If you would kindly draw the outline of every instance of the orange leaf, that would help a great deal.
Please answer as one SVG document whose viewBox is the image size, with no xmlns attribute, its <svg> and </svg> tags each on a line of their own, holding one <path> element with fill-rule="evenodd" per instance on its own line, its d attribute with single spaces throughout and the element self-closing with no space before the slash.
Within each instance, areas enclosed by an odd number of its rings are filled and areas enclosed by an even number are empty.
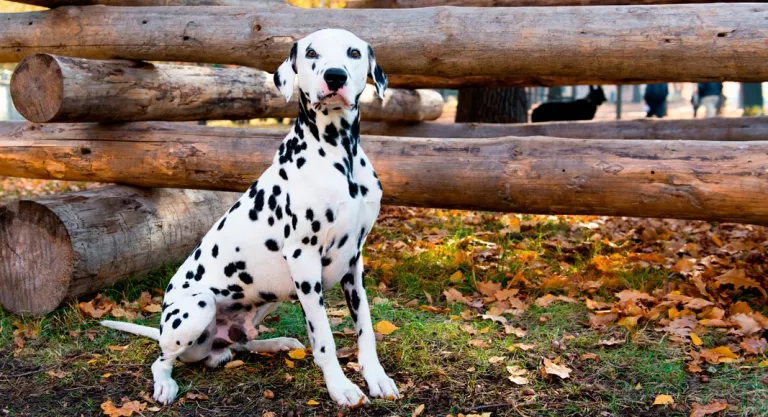
<svg viewBox="0 0 768 417">
<path fill-rule="evenodd" d="M 289 352 L 288 351 L 288 356 L 292 359 L 303 359 L 306 357 L 306 353 L 305 349 L 296 349 Z"/>
<path fill-rule="evenodd" d="M 739 347 L 743 348 L 746 353 L 756 355 L 764 353 L 768 348 L 768 343 L 765 338 L 752 337 L 742 341 Z"/>
<path fill-rule="evenodd" d="M 295 363 L 292 361 L 288 359 L 285 359 L 285 363 L 288 368 L 295 368 Z"/>
<path fill-rule="evenodd" d="M 308 400 L 307 403 L 307 405 L 312 406 L 318 406 L 320 403 L 318 401 L 314 400 Z"/>
<path fill-rule="evenodd" d="M 743 288 L 755 288 L 763 294 L 764 298 L 768 299 L 768 294 L 757 281 L 746 277 L 745 271 L 742 269 L 733 269 L 715 278 L 715 279 L 720 285 L 729 284 L 733 285 L 735 289 Z"/>
<path fill-rule="evenodd" d="M 112 351 L 125 351 L 128 347 L 129 345 L 124 346 L 108 345 L 107 348 Z"/>
<path fill-rule="evenodd" d="M 139 413 L 145 409 L 147 405 L 147 402 L 131 401 L 127 398 L 123 398 L 122 401 L 121 407 L 117 407 L 109 400 L 100 406 L 105 415 L 112 417 L 127 417 L 131 416 L 135 413 Z"/>
<path fill-rule="evenodd" d="M 698 403 L 694 402 L 692 406 L 690 417 L 702 417 L 713 414 L 726 409 L 728 407 L 728 403 L 717 401 L 711 403 L 707 405 L 702 405 Z"/>
<path fill-rule="evenodd" d="M 469 300 L 460 292 L 454 288 L 450 288 L 442 292 L 445 297 L 448 303 L 457 302 L 463 303 L 465 304 L 469 304 Z"/>
<path fill-rule="evenodd" d="M 143 307 L 143 311 L 153 313 L 157 313 L 162 311 L 162 308 L 160 304 L 149 304 Z"/>
<path fill-rule="evenodd" d="M 486 342 L 482 340 L 474 339 L 469 341 L 469 344 L 474 347 L 479 348 L 488 348 L 490 345 Z"/>
<path fill-rule="evenodd" d="M 384 320 L 383 320 L 379 322 L 374 326 L 375 330 L 384 335 L 388 335 L 392 333 L 398 329 L 395 325 L 388 321 Z"/>
<path fill-rule="evenodd" d="M 674 404 L 674 400 L 672 396 L 665 394 L 659 394 L 655 399 L 653 405 L 667 405 Z"/>
<path fill-rule="evenodd" d="M 691 342 L 695 345 L 697 346 L 701 346 L 703 343 L 703 341 L 694 333 L 690 333 Z"/>
<path fill-rule="evenodd" d="M 496 292 L 501 291 L 501 284 L 497 282 L 482 281 L 477 283 L 477 288 L 479 292 L 486 296 L 490 297 L 494 297 Z"/>
<path fill-rule="evenodd" d="M 235 360 L 227 363 L 224 367 L 227 368 L 234 368 L 239 367 L 244 365 L 244 362 L 241 360 Z"/>
</svg>

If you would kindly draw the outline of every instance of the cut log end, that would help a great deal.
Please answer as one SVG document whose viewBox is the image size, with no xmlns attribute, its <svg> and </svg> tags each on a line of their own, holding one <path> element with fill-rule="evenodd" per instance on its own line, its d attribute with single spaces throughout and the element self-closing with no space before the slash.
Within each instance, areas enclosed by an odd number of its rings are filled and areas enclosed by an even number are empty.
<svg viewBox="0 0 768 417">
<path fill-rule="evenodd" d="M 66 298 L 75 261 L 75 256 L 67 229 L 59 217 L 47 207 L 32 201 L 22 200 L 6 206 L 0 206 L 0 260 L 0 274 L 3 278 L 0 282 L 0 303 L 7 309 L 16 313 L 42 314 L 53 310 Z"/>
<path fill-rule="evenodd" d="M 63 104 L 64 92 L 64 79 L 61 67 L 55 58 L 49 55 L 39 54 L 24 58 L 14 72 L 11 83 L 11 94 L 15 107 L 26 119 L 38 123 L 52 122 Z M 46 80 L 44 83 L 39 80 Z"/>
</svg>

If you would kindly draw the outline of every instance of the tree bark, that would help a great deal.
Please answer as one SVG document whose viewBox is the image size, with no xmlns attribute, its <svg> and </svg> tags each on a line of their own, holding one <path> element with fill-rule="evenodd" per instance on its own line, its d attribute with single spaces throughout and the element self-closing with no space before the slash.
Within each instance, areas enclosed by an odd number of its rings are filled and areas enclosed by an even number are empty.
<svg viewBox="0 0 768 417">
<path fill-rule="evenodd" d="M 643 119 L 637 120 L 540 123 L 534 124 L 487 124 L 477 123 L 453 124 L 429 122 L 412 124 L 390 123 L 361 123 L 361 133 L 369 135 L 441 138 L 481 138 L 511 136 L 545 136 L 567 138 L 596 139 L 643 139 L 709 141 L 768 141 L 768 117 L 754 117 L 752 118 L 716 118 L 692 120 L 672 120 L 668 119 L 656 120 Z"/>
<path fill-rule="evenodd" d="M 296 117 L 298 110 L 298 91 L 293 94 L 291 102 L 287 102 L 274 85 L 271 74 L 245 67 L 227 68 L 152 64 L 140 62 L 113 60 L 93 60 L 38 54 L 25 58 L 16 69 L 11 81 L 11 93 L 16 107 L 23 116 L 32 122 L 114 122 L 160 120 L 175 121 Z M 415 91 L 388 89 L 384 101 L 377 98 L 373 86 L 368 86 L 360 99 L 361 115 L 364 120 L 416 121 L 437 119 L 442 112 L 443 100 L 439 93 L 428 90 Z"/>
<path fill-rule="evenodd" d="M 580 214 L 676 218 L 740 222 L 768 225 L 768 183 L 765 170 L 768 165 L 768 141 L 742 142 L 563 139 L 537 136 L 484 139 L 435 139 L 363 136 L 362 143 L 383 184 L 385 204 L 546 214 Z M 152 187 L 156 186 L 243 191 L 270 165 L 282 135 L 245 129 L 211 128 L 187 124 L 145 123 L 115 125 L 51 124 L 40 125 L 6 122 L 0 124 L 0 175 L 34 178 L 114 182 Z"/>
<path fill-rule="evenodd" d="M 526 123 L 528 118 L 526 100 L 526 93 L 524 88 L 497 87 L 498 88 L 467 88 L 459 90 L 457 113 L 455 119 L 456 123 L 478 122 L 489 123 Z"/>
<path fill-rule="evenodd" d="M 239 7 L 61 7 L 53 10 L 5 15 L 0 30 L 0 62 L 16 62 L 35 52 L 100 59 L 118 58 L 139 60 L 205 62 L 246 65 L 273 72 L 288 55 L 293 42 L 321 27 L 340 27 L 359 34 L 372 44 L 379 63 L 387 73 L 448 78 L 473 77 L 516 80 L 517 84 L 540 85 L 550 84 L 569 85 L 584 83 L 621 84 L 668 81 L 726 81 L 761 82 L 768 79 L 768 49 L 766 45 L 768 6 L 759 3 L 690 5 L 500 8 L 462 8 L 444 7 L 398 10 L 301 9 L 280 4 Z"/>
<path fill-rule="evenodd" d="M 58 307 L 64 300 L 102 289 L 119 281 L 183 260 L 220 216 L 240 197 L 239 193 L 165 189 L 140 189 L 123 186 L 112 186 L 85 191 L 16 201 L 0 208 L 0 305 L 15 313 L 45 314 Z"/>
</svg>

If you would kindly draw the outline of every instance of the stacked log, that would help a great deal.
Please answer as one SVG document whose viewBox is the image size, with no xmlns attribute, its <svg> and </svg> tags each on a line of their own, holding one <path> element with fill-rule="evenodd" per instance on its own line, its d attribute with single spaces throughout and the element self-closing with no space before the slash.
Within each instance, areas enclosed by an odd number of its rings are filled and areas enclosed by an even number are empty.
<svg viewBox="0 0 768 417">
<path fill-rule="evenodd" d="M 674 140 L 647 140 L 569 139 L 535 136 L 486 139 L 446 139 L 364 136 L 361 141 L 384 186 L 384 204 L 545 214 L 580 214 L 679 218 L 768 224 L 766 168 L 768 164 L 768 141 L 730 142 Z M 7 122 L 0 124 L 0 175 L 34 178 L 116 182 L 141 186 L 192 188 L 219 190 L 243 190 L 270 165 L 282 135 L 245 129 L 214 128 L 173 123 L 146 123 L 104 126 L 79 124 L 30 125 Z"/>
<path fill-rule="evenodd" d="M 529 124 L 440 123 L 433 122 L 409 124 L 405 123 L 362 123 L 361 133 L 371 135 L 446 138 L 482 138 L 512 136 L 546 136 L 566 138 L 597 139 L 637 139 L 723 141 L 768 141 L 768 117 L 753 117 L 751 118 L 715 118 L 695 120 L 650 119 L 609 121 L 560 122 Z"/>
<path fill-rule="evenodd" d="M 439 77 L 429 86 L 437 86 L 441 80 L 465 80 L 476 85 L 507 80 L 512 84 L 540 85 L 615 84 L 667 81 L 726 81 L 761 82 L 768 79 L 766 38 L 768 6 L 760 3 L 640 6 L 465 8 L 441 7 L 410 9 L 301 9 L 277 3 L 261 3 L 245 7 L 60 7 L 52 10 L 8 15 L 0 27 L 0 62 L 16 62 L 36 52 L 88 58 L 202 62 L 245 65 L 273 72 L 286 57 L 293 42 L 322 27 L 340 27 L 361 35 L 376 51 L 378 63 L 390 74 L 415 77 Z M 392 77 L 393 86 L 399 77 Z"/>
<path fill-rule="evenodd" d="M 11 312 L 38 314 L 50 312 L 67 299 L 99 290 L 122 280 L 184 260 L 215 221 L 239 198 L 239 193 L 165 189 L 141 189 L 123 186 L 111 186 L 74 193 L 19 200 L 0 208 L 0 304 Z"/>
<path fill-rule="evenodd" d="M 244 67 L 234 68 L 221 68 L 160 64 L 117 60 L 93 60 L 39 54 L 26 57 L 15 70 L 11 83 L 11 92 L 15 106 L 24 117 L 33 122 L 114 122 L 160 120 L 175 121 L 296 117 L 298 109 L 298 92 L 294 93 L 289 103 L 274 85 L 272 74 Z M 360 98 L 361 116 L 364 120 L 412 121 L 435 120 L 442 114 L 443 99 L 437 92 L 426 90 L 415 91 L 388 89 L 383 101 L 376 97 L 373 86 L 368 86 Z"/>
</svg>

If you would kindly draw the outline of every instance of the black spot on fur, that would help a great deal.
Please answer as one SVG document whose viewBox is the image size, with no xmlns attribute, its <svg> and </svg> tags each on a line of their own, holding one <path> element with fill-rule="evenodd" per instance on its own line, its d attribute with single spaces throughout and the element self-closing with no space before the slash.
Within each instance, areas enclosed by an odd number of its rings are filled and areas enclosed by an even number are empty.
<svg viewBox="0 0 768 417">
<path fill-rule="evenodd" d="M 170 292 L 173 288 L 173 284 L 171 283 L 169 283 L 166 289 L 166 293 Z"/>
<path fill-rule="evenodd" d="M 314 327 L 311 321 L 308 321 L 308 325 L 310 329 L 310 332 L 314 332 Z"/>
<path fill-rule="evenodd" d="M 364 158 L 360 158 L 360 163 L 362 167 L 365 167 L 366 166 L 366 162 Z"/>
<path fill-rule="evenodd" d="M 226 297 L 230 295 L 230 291 L 226 289 L 221 289 L 220 292 L 222 296 Z"/>
<path fill-rule="evenodd" d="M 323 257 L 321 260 L 322 266 L 327 266 L 331 264 L 332 260 L 332 259 L 327 257 Z"/>
<path fill-rule="evenodd" d="M 319 150 L 319 154 L 321 157 L 325 157 L 326 155 L 325 151 L 321 148 Z"/>
<path fill-rule="evenodd" d="M 196 342 L 201 345 L 205 343 L 207 340 L 209 336 L 209 332 L 206 330 L 198 337 Z"/>
<path fill-rule="evenodd" d="M 198 260 L 202 252 L 200 248 L 199 248 L 195 251 L 194 256 L 194 260 Z"/>
<path fill-rule="evenodd" d="M 249 273 L 245 272 L 241 272 L 238 276 L 238 277 L 244 284 L 249 285 L 253 283 L 253 278 Z"/>
<path fill-rule="evenodd" d="M 237 268 L 235 264 L 234 263 L 230 263 L 224 268 L 224 272 L 227 277 L 231 277 L 237 270 Z"/>
<path fill-rule="evenodd" d="M 278 251 L 279 249 L 278 245 L 276 241 L 272 239 L 267 239 L 265 243 L 265 246 L 271 251 Z"/>
<path fill-rule="evenodd" d="M 175 329 L 179 327 L 181 323 L 181 319 L 177 318 L 172 322 L 172 328 Z"/>
<path fill-rule="evenodd" d="M 305 215 L 306 219 L 310 221 L 313 221 L 314 219 L 314 213 L 312 209 L 307 209 Z"/>
<path fill-rule="evenodd" d="M 214 287 L 211 287 L 210 289 L 213 294 L 216 295 L 220 294 L 220 290 Z"/>
<path fill-rule="evenodd" d="M 197 281 L 200 281 L 202 278 L 205 272 L 205 269 L 203 265 L 201 264 L 199 265 L 198 266 L 197 271 L 194 278 L 196 282 Z"/>
<path fill-rule="evenodd" d="M 339 242 L 337 247 L 340 248 L 341 248 L 344 246 L 348 239 L 348 235 L 346 233 L 341 239 Z"/>
<path fill-rule="evenodd" d="M 242 344 L 247 344 L 248 340 L 247 336 L 244 330 L 241 326 L 230 326 L 228 333 L 229 338 L 233 341 Z"/>
<path fill-rule="evenodd" d="M 352 198 L 354 198 L 357 196 L 358 192 L 358 185 L 355 183 L 350 181 L 349 184 L 349 193 Z"/>
<path fill-rule="evenodd" d="M 305 237 L 302 239 L 302 243 L 306 245 L 307 244 L 308 244 L 310 240 L 309 237 Z"/>
<path fill-rule="evenodd" d="M 319 232 L 321 227 L 321 223 L 320 222 L 316 220 L 317 221 L 312 222 L 312 229 L 315 233 Z"/>
<path fill-rule="evenodd" d="M 320 293 L 322 290 L 322 286 L 320 282 L 319 281 L 315 283 L 314 290 L 316 293 Z"/>
<path fill-rule="evenodd" d="M 299 157 L 296 162 L 296 165 L 299 170 L 303 165 L 304 165 L 306 161 L 303 157 Z"/>
<path fill-rule="evenodd" d="M 202 308 L 206 307 L 207 303 L 204 301 L 202 300 L 198 302 L 198 305 Z"/>
<path fill-rule="evenodd" d="M 235 300 L 242 299 L 246 296 L 242 293 L 233 293 L 232 295 L 232 299 Z M 250 306 L 251 305 L 247 306 L 250 307 Z"/>
<path fill-rule="evenodd" d="M 319 304 L 320 306 L 324 306 L 324 299 L 321 295 L 319 298 Z"/>
<path fill-rule="evenodd" d="M 312 288 L 310 283 L 307 281 L 305 281 L 301 283 L 301 289 L 304 294 L 308 294 L 310 293 Z"/>
<path fill-rule="evenodd" d="M 290 235 L 290 231 L 291 229 L 289 225 L 287 224 L 285 224 L 284 229 L 284 238 L 288 238 Z"/>
<path fill-rule="evenodd" d="M 362 185 L 360 187 L 360 191 L 362 195 L 362 196 L 366 196 L 368 192 L 368 188 Z"/>
<path fill-rule="evenodd" d="M 271 215 L 268 219 L 268 222 L 269 226 L 273 226 L 275 221 L 273 217 Z"/>
<path fill-rule="evenodd" d="M 236 284 L 232 284 L 227 287 L 227 289 L 233 292 L 243 292 L 243 288 L 240 286 Z"/>
<path fill-rule="evenodd" d="M 346 171 L 343 165 L 337 162 L 335 164 L 334 162 L 334 167 L 341 172 L 342 175 L 346 175 Z"/>
<path fill-rule="evenodd" d="M 272 190 L 273 195 L 278 196 L 281 194 L 281 187 L 277 185 L 274 185 L 273 188 L 273 192 Z"/>
<path fill-rule="evenodd" d="M 194 272 L 192 271 L 187 271 L 186 275 L 186 279 L 190 279 L 194 278 Z"/>
<path fill-rule="evenodd" d="M 229 211 L 229 213 L 231 213 L 235 210 L 240 207 L 241 204 L 240 201 L 237 201 L 231 208 Z"/>
<path fill-rule="evenodd" d="M 279 173 L 279 174 L 282 179 L 287 181 L 288 179 L 286 171 L 282 168 L 280 168 Z"/>
<path fill-rule="evenodd" d="M 311 240 L 310 238 L 310 243 L 312 246 L 316 245 L 318 240 L 317 236 L 312 236 Z"/>
<path fill-rule="evenodd" d="M 330 209 L 327 209 L 325 214 L 328 222 L 333 222 L 334 220 L 334 215 L 333 211 L 329 208 Z"/>
<path fill-rule="evenodd" d="M 220 231 L 223 227 L 225 223 L 226 219 L 226 217 L 224 217 L 219 224 L 217 228 L 217 230 L 219 230 Z"/>
<path fill-rule="evenodd" d="M 293 254 L 293 258 L 298 258 L 301 254 L 302 250 L 300 249 L 296 249 Z"/>
<path fill-rule="evenodd" d="M 190 286 L 189 282 L 185 282 L 182 286 L 183 289 L 186 289 L 190 287 Z"/>
<path fill-rule="evenodd" d="M 259 295 L 264 301 L 271 302 L 277 301 L 278 297 L 274 293 L 270 292 L 259 292 Z"/>
<path fill-rule="evenodd" d="M 217 258 L 219 252 L 218 245 L 214 245 L 214 247 L 212 249 L 212 256 L 213 258 Z"/>
</svg>

